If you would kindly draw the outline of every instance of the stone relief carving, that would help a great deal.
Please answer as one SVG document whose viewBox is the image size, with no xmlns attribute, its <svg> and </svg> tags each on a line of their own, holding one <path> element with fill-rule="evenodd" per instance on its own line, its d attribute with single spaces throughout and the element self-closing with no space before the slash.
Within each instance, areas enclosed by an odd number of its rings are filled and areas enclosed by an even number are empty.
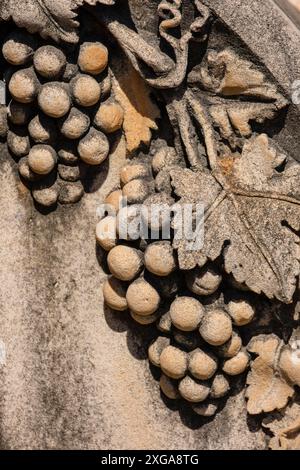
<svg viewBox="0 0 300 470">
<path fill-rule="evenodd" d="M 269 444 L 271 448 L 299 448 L 299 422 L 296 386 L 300 386 L 298 351 L 294 348 L 299 320 L 294 313 L 298 288 L 299 266 L 300 175 L 299 164 L 274 142 L 269 124 L 279 119 L 290 104 L 267 71 L 250 56 L 227 44 L 219 46 L 210 40 L 216 17 L 198 0 L 149 1 L 75 0 L 62 3 L 51 0 L 27 0 L 28 8 L 20 8 L 18 0 L 0 1 L 0 19 L 11 20 L 31 33 L 40 33 L 46 42 L 13 28 L 3 42 L 3 57 L 18 70 L 6 68 L 4 75 L 13 100 L 9 108 L 7 143 L 12 153 L 18 158 L 21 177 L 28 180 L 35 201 L 44 206 L 78 201 L 83 196 L 83 187 L 79 181 L 81 164 L 97 166 L 107 158 L 114 141 L 123 133 L 127 141 L 128 163 L 120 174 L 120 186 L 104 201 L 119 210 L 119 200 L 126 195 L 130 207 L 120 211 L 116 217 L 107 216 L 97 224 L 96 237 L 99 245 L 107 254 L 107 262 L 111 275 L 103 287 L 104 302 L 115 311 L 128 311 L 137 324 L 157 326 L 157 338 L 149 347 L 149 361 L 161 371 L 160 388 L 169 400 L 185 399 L 199 417 L 212 418 L 241 377 L 246 389 L 245 405 L 251 415 L 271 413 L 263 425 L 274 434 Z M 115 229 L 122 217 L 137 218 L 136 205 L 195 203 L 204 203 L 204 246 L 199 250 L 191 252 L 187 240 L 123 240 L 105 237 L 108 228 Z M 19 48 L 21 60 L 10 52 L 10 40 Z M 43 60 L 43 51 L 53 59 L 54 72 Z M 6 135 L 5 119 L 0 117 L 0 135 Z M 153 22 L 143 20 L 145 11 L 152 15 Z M 80 6 L 81 26 L 74 12 Z M 110 49 L 117 53 L 111 58 Z"/>
<path fill-rule="evenodd" d="M 248 403 L 247 405 L 249 413 L 254 414 L 258 414 L 264 412 L 268 413 L 277 409 L 280 410 L 286 406 L 290 397 L 293 397 L 295 393 L 294 386 L 299 385 L 299 357 L 290 344 L 284 344 L 276 335 L 260 335 L 252 339 L 247 347 L 248 351 L 259 356 L 253 362 L 251 371 L 248 376 L 247 381 L 249 386 L 247 390 Z"/>
<path fill-rule="evenodd" d="M 74 10 L 85 3 L 91 5 L 98 3 L 106 5 L 111 5 L 115 2 L 112 0 L 67 0 L 62 3 L 57 0 L 37 0 L 33 1 L 29 0 L 24 1 L 14 0 L 2 0 L 0 7 L 0 18 L 5 21 L 12 19 L 19 27 L 24 27 L 31 33 L 40 33 L 45 38 L 51 38 L 57 41 L 61 40 L 73 43 L 78 42 L 78 35 L 76 30 L 79 25 Z"/>
<path fill-rule="evenodd" d="M 295 450 L 299 449 L 299 434 L 300 430 L 299 415 L 299 403 L 294 403 L 283 411 L 285 412 L 279 412 L 273 417 L 268 416 L 263 423 L 264 427 L 272 433 L 274 437 L 270 438 L 269 447 L 273 450 Z"/>
</svg>

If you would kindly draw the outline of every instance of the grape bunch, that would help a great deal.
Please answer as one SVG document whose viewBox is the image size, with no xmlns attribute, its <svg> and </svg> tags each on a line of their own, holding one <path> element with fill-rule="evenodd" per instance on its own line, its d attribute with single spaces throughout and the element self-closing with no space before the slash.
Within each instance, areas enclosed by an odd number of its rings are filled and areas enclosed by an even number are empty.
<svg viewBox="0 0 300 470">
<path fill-rule="evenodd" d="M 74 203 L 80 200 L 84 192 L 82 180 L 87 165 L 98 166 L 108 158 L 110 147 L 109 136 L 123 127 L 124 110 L 113 98 L 111 88 L 111 75 L 108 68 L 109 56 L 107 47 L 100 42 L 86 41 L 77 46 L 60 46 L 47 44 L 40 39 L 20 30 L 15 30 L 3 40 L 2 56 L 9 65 L 5 71 L 4 78 L 8 86 L 9 99 L 7 143 L 10 151 L 18 162 L 19 173 L 22 180 L 31 190 L 34 200 L 41 206 L 50 207 L 59 203 L 63 204 Z"/>
<path fill-rule="evenodd" d="M 120 239 L 119 232 L 122 227 L 122 220 L 127 220 L 134 226 L 137 204 L 149 207 L 154 203 L 163 203 L 172 204 L 174 200 L 170 178 L 170 170 L 173 166 L 181 165 L 174 148 L 166 146 L 155 152 L 150 165 L 146 160 L 134 159 L 121 170 L 121 189 L 115 190 L 104 201 L 116 211 L 101 219 L 96 228 L 96 241 L 107 254 L 107 264 L 111 274 L 104 284 L 103 294 L 106 305 L 117 311 L 128 311 L 133 319 L 141 325 L 156 324 L 160 336 L 149 346 L 148 354 L 150 363 L 161 370 L 160 385 L 161 391 L 167 398 L 175 400 L 180 398 L 191 404 L 194 412 L 201 416 L 210 417 L 216 413 L 221 399 L 229 393 L 233 377 L 243 374 L 249 366 L 250 358 L 243 344 L 239 328 L 249 324 L 254 319 L 255 310 L 246 293 L 240 292 L 239 296 L 233 296 L 225 302 L 223 296 L 219 295 L 223 278 L 220 266 L 209 263 L 189 271 L 179 271 L 176 252 L 170 240 L 143 240 L 133 236 L 126 239 Z M 125 195 L 129 204 L 123 207 L 120 202 Z M 157 230 L 161 228 L 163 220 L 157 219 Z"/>
</svg>

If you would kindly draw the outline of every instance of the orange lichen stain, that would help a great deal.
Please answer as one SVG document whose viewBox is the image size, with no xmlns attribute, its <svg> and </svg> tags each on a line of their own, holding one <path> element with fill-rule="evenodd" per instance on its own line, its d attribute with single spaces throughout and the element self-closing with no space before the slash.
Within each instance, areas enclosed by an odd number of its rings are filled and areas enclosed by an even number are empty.
<svg viewBox="0 0 300 470">
<path fill-rule="evenodd" d="M 225 176 L 229 176 L 232 174 L 234 162 L 234 158 L 231 154 L 230 156 L 225 156 L 220 159 L 218 163 L 220 168 L 222 172 Z"/>
<path fill-rule="evenodd" d="M 127 150 L 131 152 L 137 149 L 141 143 L 149 144 L 152 136 L 151 130 L 157 130 L 157 125 L 155 120 L 160 117 L 160 110 L 152 100 L 150 95 L 151 91 L 149 87 L 131 65 L 124 59 L 114 72 L 113 85 L 113 91 L 116 99 L 120 104 L 124 110 L 124 118 L 123 127 L 127 143 Z"/>
</svg>

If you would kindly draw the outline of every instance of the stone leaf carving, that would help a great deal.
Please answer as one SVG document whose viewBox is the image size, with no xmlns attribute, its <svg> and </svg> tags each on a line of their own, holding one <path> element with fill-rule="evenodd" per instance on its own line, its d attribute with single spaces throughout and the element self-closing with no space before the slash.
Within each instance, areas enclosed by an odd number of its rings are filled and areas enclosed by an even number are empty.
<svg viewBox="0 0 300 470">
<path fill-rule="evenodd" d="M 76 30 L 79 24 L 76 20 L 77 15 L 74 10 L 85 3 L 91 5 L 95 5 L 99 3 L 110 5 L 114 4 L 114 0 L 23 0 L 0 0 L 0 20 L 6 21 L 11 19 L 20 27 L 25 27 L 31 33 L 40 33 L 43 38 L 50 37 L 57 41 L 62 40 L 68 42 L 77 42 L 78 38 Z"/>
<path fill-rule="evenodd" d="M 287 103 L 285 99 L 278 91 L 275 85 L 268 81 L 263 73 L 251 62 L 240 57 L 231 48 L 219 51 L 210 50 L 201 64 L 197 66 L 189 73 L 188 80 L 190 86 L 197 89 L 204 90 L 208 95 L 209 110 L 215 126 L 219 128 L 220 135 L 234 148 L 238 145 L 237 137 L 249 137 L 252 132 L 250 122 L 255 121 L 261 124 L 267 119 L 273 119 L 276 115 Z M 246 99 L 255 99 L 255 102 L 247 102 Z M 236 98 L 243 98 L 243 101 L 236 101 Z"/>
<path fill-rule="evenodd" d="M 273 436 L 270 440 L 268 445 L 271 450 L 300 450 L 300 404 L 295 402 L 274 416 L 268 416 L 263 421 L 263 427 L 272 432 Z"/>
<path fill-rule="evenodd" d="M 226 49 L 220 51 L 210 50 L 207 54 L 204 61 L 200 65 L 195 67 L 189 74 L 189 83 L 200 83 L 204 89 L 220 96 L 238 96 L 242 95 L 264 99 L 276 99 L 278 96 L 275 86 L 269 83 L 262 72 L 255 67 L 252 63 L 247 60 L 243 59 L 231 49 Z"/>
<path fill-rule="evenodd" d="M 286 303 L 291 302 L 296 288 L 296 279 L 300 271 L 299 236 L 295 233 L 300 227 L 300 194 L 299 190 L 300 166 L 295 163 L 289 163 L 283 171 L 278 171 L 279 167 L 285 160 L 285 156 L 274 147 L 266 135 L 262 134 L 257 137 L 252 137 L 244 146 L 242 154 L 211 158 L 210 163 L 212 171 L 183 169 L 176 168 L 171 171 L 172 186 L 182 202 L 203 203 L 205 211 L 204 220 L 204 243 L 201 250 L 193 251 L 185 240 L 174 241 L 179 257 L 180 269 L 193 269 L 197 264 L 201 266 L 209 259 L 214 261 L 223 253 L 224 267 L 227 273 L 232 273 L 237 282 L 246 284 L 253 292 L 266 294 L 270 298 L 276 298 Z"/>
<path fill-rule="evenodd" d="M 133 152 L 139 147 L 141 143 L 149 144 L 152 136 L 151 130 L 157 130 L 157 125 L 155 120 L 160 117 L 160 113 L 159 109 L 150 97 L 151 92 L 150 88 L 139 75 L 125 56 L 114 63 L 113 64 L 112 90 L 116 99 L 121 105 L 124 110 L 124 120 L 123 127 L 127 145 L 128 152 Z"/>
<path fill-rule="evenodd" d="M 289 399 L 294 396 L 295 392 L 294 387 L 300 384 L 300 363 L 299 352 L 294 348 L 294 343 L 291 339 L 289 344 L 285 345 L 274 333 L 270 335 L 260 335 L 252 339 L 246 349 L 251 353 L 258 355 L 251 365 L 251 370 L 248 375 L 247 380 L 248 387 L 246 393 L 246 397 L 248 398 L 247 407 L 248 412 L 255 415 L 264 412 L 270 412 L 283 409 L 287 404 Z"/>
<path fill-rule="evenodd" d="M 177 138 L 177 150 L 182 153 L 182 144 L 191 166 L 196 168 L 201 166 L 201 156 L 198 149 L 203 149 L 203 140 L 206 147 L 206 153 L 225 153 L 241 149 L 246 139 L 252 135 L 253 123 L 263 124 L 267 120 L 273 119 L 287 106 L 288 102 L 278 91 L 276 86 L 268 80 L 264 74 L 250 61 L 240 58 L 232 49 L 226 49 L 219 52 L 210 50 L 200 65 L 195 66 L 188 76 L 188 89 L 182 89 L 180 93 L 180 99 L 176 96 L 168 100 L 167 108 L 171 122 L 176 130 Z M 201 127 L 202 135 L 198 132 Z"/>
</svg>

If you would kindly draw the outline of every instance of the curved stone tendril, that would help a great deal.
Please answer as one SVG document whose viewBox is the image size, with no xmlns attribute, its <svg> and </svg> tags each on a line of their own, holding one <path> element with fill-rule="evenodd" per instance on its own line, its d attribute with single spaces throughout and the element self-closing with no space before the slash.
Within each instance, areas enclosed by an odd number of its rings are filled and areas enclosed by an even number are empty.
<svg viewBox="0 0 300 470">
<path fill-rule="evenodd" d="M 90 9 L 91 13 L 102 23 L 104 24 L 119 43 L 134 67 L 147 82 L 150 86 L 160 89 L 170 89 L 179 87 L 182 83 L 186 76 L 188 60 L 189 43 L 191 40 L 204 41 L 206 38 L 205 30 L 210 18 L 210 12 L 208 8 L 202 4 L 199 0 L 195 0 L 195 6 L 200 16 L 195 19 L 190 26 L 189 30 L 178 39 L 169 34 L 171 30 L 180 26 L 182 19 L 181 6 L 182 0 L 171 1 L 167 0 L 163 0 L 158 7 L 158 15 L 163 19 L 160 24 L 159 29 L 160 36 L 173 48 L 175 56 L 175 62 L 158 48 L 145 41 L 140 35 L 123 24 L 112 15 L 112 12 L 105 12 L 100 9 Z M 156 78 L 149 77 L 149 73 L 145 71 L 145 66 L 152 71 Z"/>
</svg>

